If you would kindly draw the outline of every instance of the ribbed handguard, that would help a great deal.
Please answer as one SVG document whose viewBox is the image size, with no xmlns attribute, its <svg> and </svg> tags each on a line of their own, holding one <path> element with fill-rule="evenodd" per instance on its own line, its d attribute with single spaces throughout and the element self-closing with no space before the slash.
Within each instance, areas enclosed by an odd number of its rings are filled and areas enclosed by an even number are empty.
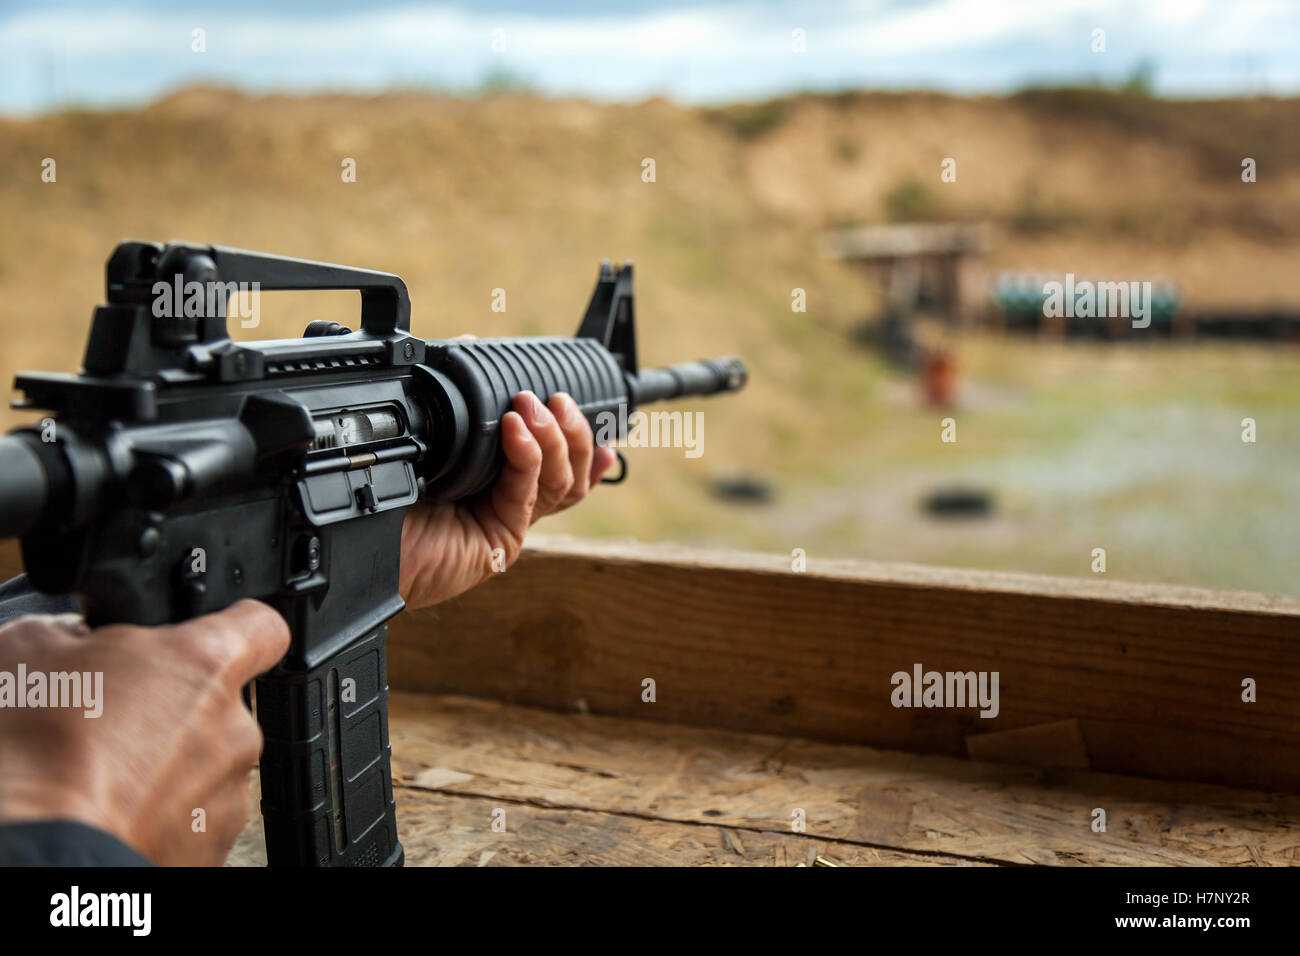
<svg viewBox="0 0 1300 956">
<path fill-rule="evenodd" d="M 257 710 L 265 741 L 260 770 L 267 857 L 270 866 L 391 866 L 403 863 L 403 850 L 398 840 L 390 765 L 385 648 L 387 626 L 379 627 L 312 670 L 299 672 L 276 671 L 257 679 Z"/>
<path fill-rule="evenodd" d="M 469 432 L 447 462 L 448 476 L 432 481 L 426 494 L 434 500 L 451 501 L 471 496 L 491 484 L 501 465 L 499 434 L 500 418 L 509 410 L 515 394 L 531 389 L 544 403 L 557 391 L 571 394 L 594 429 L 598 428 L 598 416 L 611 413 L 617 417 L 619 406 L 629 404 L 628 384 L 617 359 L 595 339 L 552 337 L 429 341 L 425 364 L 446 376 L 462 395 L 468 412 Z"/>
</svg>

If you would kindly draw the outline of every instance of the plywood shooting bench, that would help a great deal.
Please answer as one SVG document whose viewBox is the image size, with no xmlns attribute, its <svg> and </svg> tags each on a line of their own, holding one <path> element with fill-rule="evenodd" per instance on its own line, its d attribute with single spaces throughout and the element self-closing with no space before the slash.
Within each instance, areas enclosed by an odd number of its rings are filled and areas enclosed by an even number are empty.
<svg viewBox="0 0 1300 956">
<path fill-rule="evenodd" d="M 1171 864 L 1283 865 L 1300 863 L 1300 600 L 1244 593 L 809 558 L 800 572 L 791 558 L 537 536 L 514 567 L 455 601 L 396 619 L 390 640 L 391 730 L 398 817 L 408 865 L 954 865 Z M 973 707 L 894 707 L 890 676 L 916 664 L 928 670 L 999 672 L 999 713 L 990 720 Z M 255 812 L 230 862 L 260 862 L 260 822 Z M 1254 681 L 1255 701 L 1242 700 L 1245 680 Z"/>
</svg>

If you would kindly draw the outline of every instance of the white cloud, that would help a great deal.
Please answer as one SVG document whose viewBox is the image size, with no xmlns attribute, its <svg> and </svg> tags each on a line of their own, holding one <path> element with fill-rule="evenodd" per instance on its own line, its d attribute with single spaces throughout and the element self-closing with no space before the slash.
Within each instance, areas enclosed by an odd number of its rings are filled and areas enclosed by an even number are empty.
<svg viewBox="0 0 1300 956">
<path fill-rule="evenodd" d="M 807 87 L 846 85 L 919 85 L 963 91 L 1012 88 L 1029 77 L 1069 80 L 1091 75 L 1120 76 L 1141 56 L 1155 59 L 1163 86 L 1175 92 L 1216 92 L 1262 73 L 1280 90 L 1300 89 L 1300 5 L 1271 0 L 1213 3 L 1197 0 L 935 0 L 908 5 L 883 0 L 768 4 L 756 2 L 594 16 L 495 14 L 459 8 L 414 6 L 318 15 L 234 14 L 196 17 L 178 8 L 160 14 L 139 10 L 34 11 L 0 20 L 0 111 L 39 108 L 53 96 L 95 102 L 145 98 L 186 82 L 215 80 L 256 90 L 332 88 L 376 89 L 394 83 L 472 84 L 490 70 L 505 69 L 548 91 L 579 93 L 598 98 L 630 98 L 666 91 L 688 100 L 716 100 Z M 1107 31 L 1107 57 L 1089 56 L 1090 31 L 1098 25 Z M 808 54 L 791 54 L 791 30 L 807 30 Z M 191 29 L 207 30 L 207 54 L 190 52 Z M 492 29 L 505 29 L 506 53 L 491 52 Z"/>
</svg>

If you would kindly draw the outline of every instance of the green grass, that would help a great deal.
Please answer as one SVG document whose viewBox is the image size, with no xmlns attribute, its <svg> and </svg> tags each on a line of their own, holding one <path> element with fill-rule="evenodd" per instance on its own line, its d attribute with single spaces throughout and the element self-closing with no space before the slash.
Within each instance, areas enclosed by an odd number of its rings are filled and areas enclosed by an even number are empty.
<svg viewBox="0 0 1300 956">
<path fill-rule="evenodd" d="M 961 350 L 969 393 L 1002 390 L 996 403 L 974 400 L 952 412 L 926 408 L 910 398 L 916 384 L 882 368 L 868 352 L 826 367 L 812 391 L 844 400 L 826 405 L 818 421 L 768 424 L 775 453 L 759 462 L 706 457 L 699 464 L 718 472 L 748 467 L 772 483 L 777 496 L 769 506 L 728 505 L 709 499 L 703 482 L 665 458 L 650 463 L 664 511 L 645 538 L 749 547 L 782 554 L 801 546 L 811 554 L 1088 576 L 1092 547 L 1107 548 L 1110 578 L 1300 594 L 1295 528 L 1300 505 L 1300 351 L 1249 346 L 1059 346 L 1023 340 L 976 339 Z M 995 513 L 988 520 L 944 521 L 924 516 L 918 504 L 928 491 L 953 483 L 986 489 L 995 497 Z M 604 523 L 597 515 L 616 491 L 600 491 L 575 528 L 586 533 L 628 534 L 627 516 Z M 950 413 L 958 421 L 958 443 L 939 442 L 939 420 Z M 1261 438 L 1254 445 L 1240 442 L 1240 418 L 1256 417 Z M 635 452 L 631 480 L 639 480 Z"/>
</svg>

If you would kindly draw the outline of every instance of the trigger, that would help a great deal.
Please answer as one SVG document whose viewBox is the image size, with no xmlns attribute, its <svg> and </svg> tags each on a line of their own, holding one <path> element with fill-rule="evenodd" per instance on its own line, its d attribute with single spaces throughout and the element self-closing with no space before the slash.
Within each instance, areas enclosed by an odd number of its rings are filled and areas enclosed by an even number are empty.
<svg viewBox="0 0 1300 956">
<path fill-rule="evenodd" d="M 620 471 L 616 478 L 604 477 L 600 479 L 600 483 L 617 484 L 623 482 L 627 476 L 628 472 L 628 465 L 627 460 L 621 450 L 615 449 L 616 456 L 620 464 Z"/>
</svg>

